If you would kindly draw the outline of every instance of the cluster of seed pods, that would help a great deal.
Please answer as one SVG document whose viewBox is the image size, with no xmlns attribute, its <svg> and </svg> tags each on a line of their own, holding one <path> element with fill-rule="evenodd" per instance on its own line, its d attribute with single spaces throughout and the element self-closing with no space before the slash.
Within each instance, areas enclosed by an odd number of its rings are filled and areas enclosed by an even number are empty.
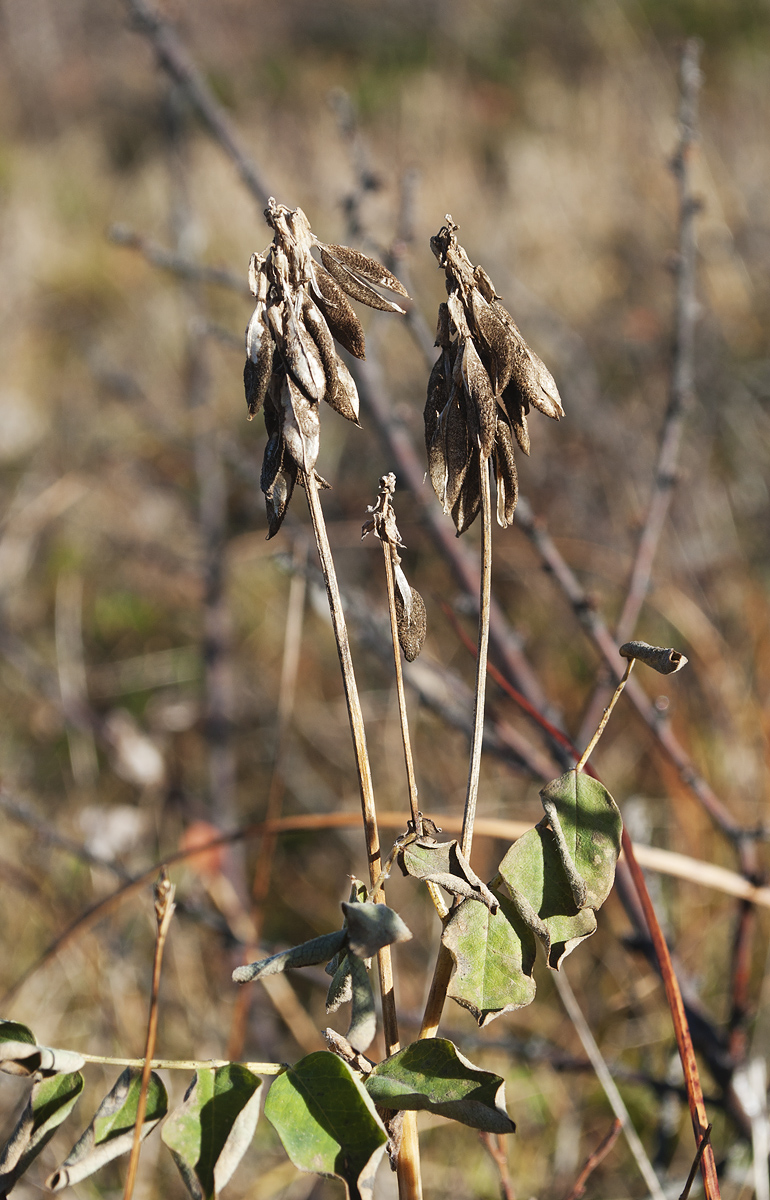
<svg viewBox="0 0 770 1200">
<path fill-rule="evenodd" d="M 446 275 L 447 301 L 440 305 L 436 343 L 440 352 L 430 377 L 424 416 L 430 478 L 445 512 L 451 512 L 459 536 L 477 516 L 481 506 L 481 463 L 492 457 L 497 490 L 497 521 L 504 528 L 512 523 L 518 496 L 517 474 L 514 453 L 514 437 L 526 455 L 531 450 L 526 419 L 531 406 L 557 420 L 563 415 L 559 394 L 551 373 L 527 344 L 482 267 L 474 267 L 456 237 L 457 227 L 448 214 L 445 224 L 431 240 L 431 248 Z"/>
<path fill-rule="evenodd" d="M 376 288 L 385 288 L 405 298 L 407 293 L 396 277 L 378 262 L 351 248 L 321 243 L 313 234 L 304 211 L 280 205 L 271 198 L 264 214 L 275 235 L 264 254 L 252 254 L 248 281 L 256 304 L 246 332 L 245 392 L 250 419 L 263 407 L 268 438 L 263 460 L 261 486 L 267 501 L 268 537 L 274 536 L 283 521 L 296 482 L 315 473 L 320 437 L 319 405 L 321 400 L 358 425 L 359 399 L 354 380 L 335 347 L 335 341 L 357 359 L 365 356 L 364 330 L 347 297 L 378 309 L 403 313 L 401 305 L 382 296 Z M 314 248 L 320 253 L 320 263 L 311 255 Z"/>
</svg>

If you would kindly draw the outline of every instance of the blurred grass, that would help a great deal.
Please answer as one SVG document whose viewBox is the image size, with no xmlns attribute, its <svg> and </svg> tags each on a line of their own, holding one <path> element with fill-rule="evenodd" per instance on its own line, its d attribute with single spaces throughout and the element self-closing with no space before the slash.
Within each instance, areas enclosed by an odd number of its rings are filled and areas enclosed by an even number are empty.
<svg viewBox="0 0 770 1200">
<path fill-rule="evenodd" d="M 373 185 L 360 202 L 370 249 L 393 241 L 402 172 L 416 166 L 420 176 L 409 261 L 415 298 L 431 325 L 443 290 L 426 242 L 450 210 L 473 260 L 483 262 L 532 344 L 554 370 L 568 415 L 558 427 L 534 418 L 532 458 L 519 463 L 523 487 L 608 622 L 617 616 L 650 488 L 670 364 L 676 207 L 667 161 L 675 146 L 677 39 L 694 33 L 705 39 L 701 150 L 695 167 L 701 211 L 697 407 L 690 419 L 679 484 L 638 633 L 686 650 L 692 667 L 665 690 L 674 729 L 731 810 L 746 825 L 765 820 L 770 699 L 769 280 L 768 16 L 755 0 L 521 3 L 253 3 L 165 5 L 280 200 L 305 208 L 321 238 L 345 241 L 344 204 L 357 182 L 327 94 L 342 86 L 358 109 Z M 189 823 L 221 819 L 209 786 L 201 674 L 107 695 L 103 682 L 152 654 L 198 654 L 202 636 L 202 556 L 186 377 L 192 310 L 239 336 L 249 316 L 246 300 L 212 287 L 189 292 L 104 236 L 116 221 L 171 245 L 175 196 L 184 182 L 192 215 L 185 252 L 239 272 L 268 239 L 260 214 L 196 122 L 183 112 L 187 181 L 168 155 L 168 89 L 118 3 L 3 0 L 0 54 L 0 512 L 0 583 L 5 624 L 36 651 L 57 688 L 56 583 L 64 571 L 83 578 L 82 645 L 93 705 L 102 717 L 123 709 L 163 754 L 163 778 L 144 786 L 116 773 L 116 747 L 100 742 L 96 778 L 75 782 L 62 715 L 12 664 L 0 660 L 3 781 L 61 831 L 87 842 L 85 811 L 137 810 L 143 833 L 111 850 L 131 871 L 174 849 Z M 244 422 L 240 351 L 206 338 L 210 425 L 229 444 L 227 590 L 233 642 L 233 744 L 238 819 L 261 817 L 272 771 L 289 576 L 283 559 L 309 530 L 300 492 L 279 538 L 266 545 L 262 500 L 235 461 L 258 468 L 264 441 L 262 422 Z M 517 1194 L 563 1194 L 612 1119 L 592 1077 L 521 1060 L 513 1038 L 548 1038 L 568 1054 L 580 1051 L 545 977 L 533 1006 L 479 1033 L 459 1009 L 446 1015 L 473 1057 L 506 1075 L 510 1111 L 520 1127 L 509 1153 Z M 149 896 L 129 901 L 26 985 L 5 1014 L 29 1022 L 42 1041 L 111 1054 L 140 1052 L 152 949 Z M 179 916 L 170 939 L 160 1018 L 163 1055 L 222 1055 L 235 996 L 228 977 L 239 956 L 203 874 L 180 869 L 179 895 L 206 920 Z M 674 1046 L 660 990 L 649 968 L 622 945 L 628 922 L 613 897 L 595 935 L 566 968 L 610 1062 L 663 1076 Z M 334 644 L 313 588 L 302 634 L 300 679 L 285 770 L 288 812 L 355 809 L 358 803 Z M 0 911 L 5 951 L 0 986 L 7 987 L 65 925 L 116 882 L 4 817 Z M 517 529 L 495 536 L 495 589 L 543 682 L 573 732 L 595 683 L 597 656 Z M 656 843 L 733 866 L 733 856 L 659 757 L 629 710 L 619 710 L 597 754 L 597 765 L 619 801 L 634 795 Z M 337 926 L 348 874 L 365 872 L 361 835 L 351 832 L 288 836 L 277 844 L 263 938 L 276 946 Z M 383 611 L 379 548 L 357 544 L 357 528 L 390 461 L 374 438 L 325 413 L 321 470 L 335 485 L 324 497 L 342 582 Z M 707 1009 L 723 1021 L 736 908 L 722 896 L 665 880 L 655 898 Z M 429 604 L 428 655 L 470 680 L 473 668 L 436 603 L 456 589 L 403 491 L 395 496 L 408 576 Z M 393 682 L 378 660 L 356 650 L 379 805 L 405 808 Z M 421 803 L 435 816 L 460 810 L 466 775 L 464 738 L 412 704 Z M 494 1196 L 499 1185 L 473 1132 L 425 1125 L 426 1195 Z M 419 445 L 426 370 L 400 322 L 363 316 L 397 406 Z M 399 996 L 410 1020 L 420 1015 L 437 931 L 421 898 L 395 879 L 391 895 L 417 936 L 399 954 Z M 230 1189 L 232 1197 L 307 1196 L 312 1184 L 291 1180 L 265 1127 Z M 480 812 L 537 820 L 537 787 L 490 759 L 483 766 Z M 254 993 L 245 1057 L 295 1058 L 299 1051 L 261 991 Z M 590 1183 L 601 1197 L 643 1194 L 621 1141 Z M 622 1085 L 643 1139 L 654 1146 L 661 1104 L 649 1087 Z M 33 499 L 65 474 L 84 486 L 72 504 L 31 521 Z M 684 1179 L 692 1151 L 688 1119 L 674 1106 L 671 1179 Z M 146 1153 L 146 1194 L 182 1193 L 169 1164 Z M 320 1028 L 326 1023 L 319 980 L 299 978 L 296 990 Z M 769 929 L 762 915 L 751 968 L 752 1005 L 759 993 Z M 46 1171 L 76 1136 L 69 1123 L 42 1159 Z M 9 1125 L 22 1088 L 3 1078 L 0 1099 Z M 717 1157 L 735 1144 L 735 1129 L 716 1113 Z M 522 730 L 529 728 L 492 685 L 490 703 Z M 478 842 L 478 869 L 493 871 L 501 847 Z M 336 1185 L 319 1182 L 314 1195 L 337 1195 Z"/>
</svg>

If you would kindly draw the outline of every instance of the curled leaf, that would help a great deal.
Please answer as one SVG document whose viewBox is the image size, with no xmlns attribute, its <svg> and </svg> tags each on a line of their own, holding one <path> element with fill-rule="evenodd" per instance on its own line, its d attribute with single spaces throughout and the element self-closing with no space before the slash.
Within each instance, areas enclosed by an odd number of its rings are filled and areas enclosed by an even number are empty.
<svg viewBox="0 0 770 1200">
<path fill-rule="evenodd" d="M 0 1195 L 5 1196 L 51 1139 L 57 1128 L 69 1115 L 83 1090 L 84 1082 L 82 1074 L 76 1072 L 69 1074 L 60 1074 L 38 1081 L 33 1087 L 26 1106 L 11 1136 L 0 1152 Z"/>
<path fill-rule="evenodd" d="M 347 945 L 353 954 L 363 959 L 373 957 L 383 946 L 411 939 L 412 934 L 397 913 L 386 905 L 368 902 L 362 903 L 343 903 L 341 906 L 346 918 Z"/>
<path fill-rule="evenodd" d="M 516 1128 L 506 1112 L 504 1080 L 499 1076 L 477 1067 L 461 1054 L 450 1040 L 441 1038 L 431 1038 L 414 1042 L 374 1067 L 365 1080 L 366 1090 L 379 1106 L 389 1109 L 429 1111 L 483 1131 L 500 1134 L 512 1133 Z"/>
<path fill-rule="evenodd" d="M 346 1039 L 355 1051 L 362 1053 L 367 1049 L 375 1037 L 377 1024 L 374 997 L 367 969 L 364 962 L 355 955 L 349 956 L 351 984 L 351 1020 Z"/>
<path fill-rule="evenodd" d="M 333 972 L 329 970 L 335 962 L 333 977 L 327 993 L 326 1004 L 326 1012 L 330 1015 L 337 1011 L 342 1004 L 350 1002 L 353 994 L 352 961 L 355 956 L 345 954 L 330 961 L 325 968 L 328 974 Z"/>
<path fill-rule="evenodd" d="M 619 651 L 620 655 L 627 659 L 636 659 L 660 673 L 665 675 L 675 673 L 682 669 L 688 662 L 688 658 L 679 652 L 672 648 L 655 647 L 640 641 L 630 641 L 621 646 Z"/>
<path fill-rule="evenodd" d="M 233 971 L 232 976 L 233 981 L 239 983 L 250 982 L 264 976 L 281 973 L 288 969 L 325 963 L 342 948 L 346 940 L 346 931 L 342 929 L 310 940 L 300 945 L 253 963 L 240 966 Z"/>
<path fill-rule="evenodd" d="M 70 1073 L 78 1071 L 84 1064 L 84 1058 L 77 1052 L 46 1047 L 37 1044 L 33 1033 L 28 1027 L 20 1023 L 6 1020 L 0 1020 L 0 1071 L 8 1074 L 25 1077 L 34 1076 L 41 1077 L 53 1075 L 64 1072 Z"/>
</svg>

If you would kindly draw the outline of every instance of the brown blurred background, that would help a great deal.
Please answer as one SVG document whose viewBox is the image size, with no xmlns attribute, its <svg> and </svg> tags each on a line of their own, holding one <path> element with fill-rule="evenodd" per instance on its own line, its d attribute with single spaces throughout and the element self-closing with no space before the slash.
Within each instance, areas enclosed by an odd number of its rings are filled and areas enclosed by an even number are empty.
<svg viewBox="0 0 770 1200">
<path fill-rule="evenodd" d="M 357 789 L 337 661 L 301 490 L 279 535 L 268 544 L 259 478 L 264 422 L 246 423 L 241 378 L 247 258 L 270 240 L 260 210 L 179 89 L 168 82 L 121 0 L 3 0 L 0 4 L 0 762 L 6 799 L 0 860 L 1 989 L 9 988 L 81 911 L 188 839 L 263 816 L 279 742 L 286 813 L 356 811 Z M 637 636 L 685 651 L 692 665 L 672 681 L 641 681 L 730 812 L 746 827 L 767 819 L 766 743 L 770 713 L 770 361 L 768 354 L 770 23 L 760 0 L 414 0 L 289 2 L 166 0 L 163 8 L 277 200 L 304 208 L 319 238 L 396 256 L 431 331 L 444 286 L 427 242 L 450 212 L 472 260 L 485 266 L 524 334 L 556 376 L 567 415 L 559 425 L 533 415 L 531 459 L 518 455 L 522 489 L 608 624 L 617 619 L 651 490 L 671 368 L 677 205 L 669 161 L 677 143 L 677 63 L 683 37 L 702 38 L 701 145 L 694 164 L 699 258 L 696 404 L 687 421 L 679 479 Z M 259 851 L 251 841 L 220 858 L 175 869 L 181 901 L 165 965 L 159 1050 L 164 1056 L 293 1059 L 303 1052 L 261 987 L 255 989 L 240 1037 L 230 974 L 250 937 L 248 893 Z M 506 1074 L 510 1112 L 520 1127 L 508 1150 L 518 1195 L 562 1196 L 612 1118 L 591 1072 L 563 1068 L 582 1052 L 540 963 L 537 1001 L 480 1033 L 459 1008 L 445 1019 L 473 1060 Z M 628 920 L 614 896 L 567 969 L 610 1064 L 648 1077 L 621 1086 L 651 1156 L 681 1184 L 693 1145 L 686 1105 L 648 1080 L 678 1082 L 669 1019 L 655 973 L 627 944 Z M 141 1053 L 152 948 L 148 888 L 71 942 L 16 992 L 2 1014 L 29 1023 L 41 1042 L 110 1055 Z M 353 636 L 379 807 L 407 811 L 392 674 L 372 647 L 385 611 L 381 551 L 358 535 L 381 474 L 396 467 L 363 410 L 361 431 L 325 411 L 319 470 L 334 486 L 323 498 L 343 590 L 377 627 Z M 494 590 L 554 710 L 576 738 L 601 665 L 599 657 L 521 530 L 495 531 Z M 595 759 L 639 839 L 734 868 L 735 855 L 657 751 L 650 733 L 622 702 Z M 275 846 L 261 936 L 268 951 L 336 927 L 349 876 L 366 872 L 360 830 L 283 836 Z M 727 1021 L 737 908 L 718 892 L 652 875 L 653 894 L 684 971 L 717 1026 Z M 475 639 L 471 604 L 426 531 L 417 502 L 404 489 L 395 494 L 406 572 L 429 608 L 424 659 L 472 684 L 473 663 L 438 604 L 448 600 Z M 435 818 L 462 811 L 468 739 L 410 695 L 421 806 Z M 427 365 L 401 319 L 364 313 L 370 358 L 384 370 L 383 398 L 411 433 L 420 456 Z M 473 1132 L 436 1121 L 424 1124 L 426 1195 L 496 1196 L 497 1172 Z M 421 893 L 395 879 L 388 894 L 416 936 L 397 956 L 405 1035 L 420 1015 L 438 932 Z M 229 1191 L 235 1197 L 336 1195 L 338 1185 L 296 1176 L 264 1125 Z M 480 814 L 538 820 L 537 780 L 489 754 L 483 763 Z M 245 290 L 182 280 L 108 234 L 116 224 L 193 262 L 235 273 Z M 717 1104 L 714 1139 L 729 1195 L 746 1195 L 747 1144 Z M 622 1142 L 591 1182 L 596 1196 L 645 1195 Z M 114 1076 L 95 1067 L 78 1118 L 57 1135 L 33 1181 L 62 1157 Z M 156 1135 L 144 1149 L 140 1194 L 183 1193 Z M 762 917 L 748 955 L 746 1038 L 751 1038 L 764 968 L 768 921 Z M 310 972 L 291 981 L 314 1026 L 325 1026 L 323 976 Z M 492 684 L 490 708 L 545 754 L 543 739 Z M 295 703 L 282 676 L 288 615 L 300 669 Z M 477 840 L 475 869 L 492 874 L 505 843 Z M 0 1079 L 7 1126 L 23 1094 L 19 1080 Z M 117 1190 L 119 1168 L 80 1194 Z M 394 1194 L 385 1168 L 379 1194 Z"/>
</svg>

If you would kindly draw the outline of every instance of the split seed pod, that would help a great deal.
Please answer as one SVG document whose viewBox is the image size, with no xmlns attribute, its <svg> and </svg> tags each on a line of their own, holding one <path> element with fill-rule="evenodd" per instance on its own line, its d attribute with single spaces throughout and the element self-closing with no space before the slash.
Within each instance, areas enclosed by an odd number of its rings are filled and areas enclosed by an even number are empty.
<svg viewBox="0 0 770 1200">
<path fill-rule="evenodd" d="M 447 214 L 446 223 L 431 240 L 431 248 L 446 275 L 447 303 L 440 305 L 436 344 L 441 350 L 430 377 L 424 417 L 430 479 L 445 512 L 451 512 L 459 536 L 476 518 L 481 506 L 481 465 L 490 462 L 497 488 L 497 521 L 503 528 L 512 524 L 518 495 L 513 438 L 527 455 L 531 450 L 526 418 L 532 406 L 557 420 L 564 414 L 557 387 L 549 371 L 527 344 L 482 267 L 474 267 L 456 237 L 457 226 Z"/>
<path fill-rule="evenodd" d="M 244 381 L 249 420 L 264 406 L 268 440 L 264 455 L 261 485 L 266 498 L 269 538 L 279 530 L 298 478 L 301 484 L 312 473 L 318 483 L 324 484 L 315 471 L 320 443 L 319 405 L 321 400 L 358 426 L 359 398 L 353 377 L 335 348 L 335 340 L 356 358 L 365 357 L 364 332 L 348 296 L 375 308 L 404 313 L 403 306 L 380 295 L 381 287 L 408 299 L 402 284 L 384 266 L 357 250 L 319 242 L 302 210 L 280 205 L 271 197 L 264 215 L 273 232 L 273 241 L 263 254 L 252 255 L 249 267 L 249 285 L 256 305 L 246 330 L 246 359 Z M 315 248 L 320 252 L 323 266 L 310 253 Z"/>
<path fill-rule="evenodd" d="M 410 586 L 403 571 L 397 547 L 404 547 L 397 526 L 391 498 L 395 490 L 396 478 L 392 472 L 379 480 L 378 499 L 375 505 L 366 507 L 370 517 L 362 527 L 362 538 L 371 532 L 382 541 L 391 558 L 394 582 L 394 602 L 399 643 L 407 661 L 412 662 L 417 658 L 423 646 L 427 630 L 427 620 L 425 604 L 419 592 Z"/>
</svg>

